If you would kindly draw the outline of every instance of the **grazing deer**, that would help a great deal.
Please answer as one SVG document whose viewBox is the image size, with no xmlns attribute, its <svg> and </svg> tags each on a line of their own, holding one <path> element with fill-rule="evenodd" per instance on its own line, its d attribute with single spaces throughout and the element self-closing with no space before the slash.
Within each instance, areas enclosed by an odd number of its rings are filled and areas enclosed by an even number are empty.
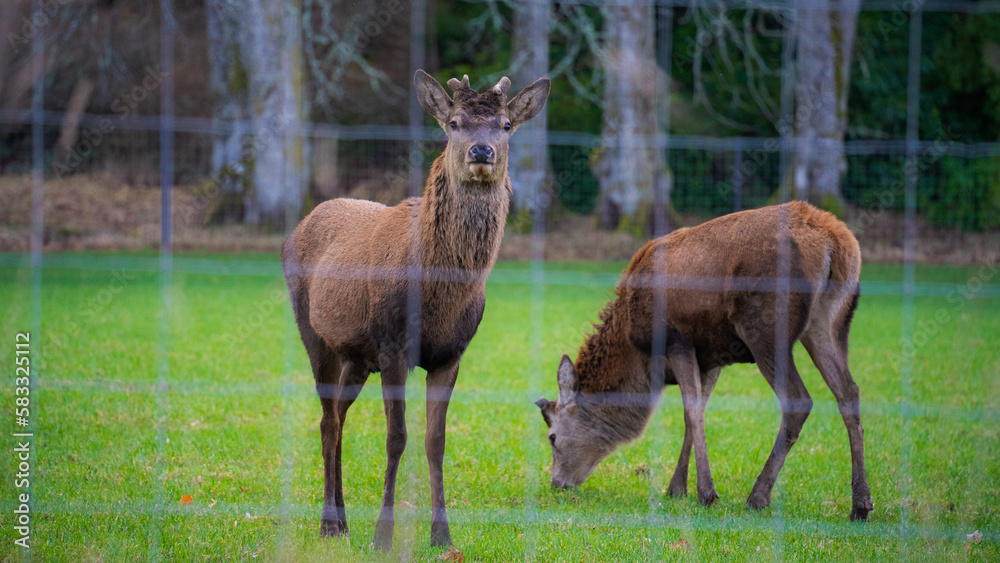
<svg viewBox="0 0 1000 563">
<path fill-rule="evenodd" d="M 432 518 L 431 543 L 437 547 L 452 543 L 445 510 L 442 467 L 445 445 L 446 413 L 462 355 L 480 323 L 485 305 L 485 281 L 497 258 L 509 205 L 508 140 L 518 125 L 539 114 L 548 95 L 551 82 L 542 77 L 507 102 L 508 78 L 504 77 L 492 88 L 480 93 L 470 88 L 468 78 L 448 80 L 453 98 L 427 73 L 417 70 L 414 83 L 420 104 L 441 126 L 449 138 L 443 154 L 433 162 L 423 197 L 407 199 L 392 208 L 362 200 L 334 199 L 317 206 L 290 235 L 282 247 L 283 268 L 302 341 L 309 356 L 323 410 L 321 430 L 325 485 L 321 535 L 334 536 L 348 533 L 342 487 L 341 452 L 345 415 L 371 373 L 380 371 L 387 424 L 387 462 L 383 501 L 374 536 L 374 546 L 386 550 L 392 545 L 394 496 L 397 471 L 407 438 L 404 416 L 407 372 L 417 365 L 427 370 L 427 427 L 425 444 L 431 485 Z"/>
<path fill-rule="evenodd" d="M 704 410 L 722 367 L 738 362 L 755 363 L 780 400 L 782 417 L 777 439 L 746 503 L 755 510 L 769 506 L 774 482 L 813 405 L 793 362 L 792 347 L 800 339 L 836 399 L 848 433 L 852 457 L 853 519 L 865 520 L 873 508 L 864 465 L 863 429 L 860 422 L 859 391 L 848 369 L 848 332 L 857 303 L 861 262 L 859 244 L 846 226 L 832 215 L 799 201 L 731 214 L 648 242 L 635 254 L 616 290 L 617 297 L 604 308 L 594 333 L 585 339 L 575 364 L 565 355 L 558 369 L 559 399 L 554 403 L 542 398 L 536 401 L 549 428 L 548 437 L 553 450 L 552 485 L 571 488 L 584 482 L 599 462 L 620 444 L 640 437 L 666 384 L 679 385 L 684 408 L 685 432 L 680 457 L 667 491 L 673 496 L 686 496 L 690 450 L 694 445 L 699 502 L 709 505 L 718 498 L 711 476 L 705 443 Z"/>
</svg>

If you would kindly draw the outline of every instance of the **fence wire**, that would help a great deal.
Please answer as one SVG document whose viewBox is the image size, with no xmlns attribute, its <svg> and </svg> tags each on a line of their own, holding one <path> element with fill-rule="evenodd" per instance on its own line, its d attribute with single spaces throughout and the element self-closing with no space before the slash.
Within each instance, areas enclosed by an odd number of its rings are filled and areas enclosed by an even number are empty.
<svg viewBox="0 0 1000 563">
<path fill-rule="evenodd" d="M 181 352 L 171 320 L 177 280 L 186 275 L 281 278 L 277 265 L 253 260 L 221 260 L 174 255 L 178 236 L 236 205 L 211 179 L 210 149 L 215 135 L 236 129 L 249 131 L 253 123 L 173 116 L 174 76 L 172 71 L 159 87 L 159 116 L 79 114 L 80 129 L 103 132 L 92 148 L 102 147 L 102 157 L 83 158 L 60 173 L 58 160 L 44 148 L 56 135 L 68 112 L 44 110 L 45 82 L 36 80 L 30 109 L 0 108 L 0 134 L 30 125 L 31 158 L 12 157 L 2 166 L 9 176 L 30 172 L 31 214 L 12 228 L 12 237 L 29 241 L 27 252 L 0 254 L 0 268 L 31 269 L 30 326 L 35 335 L 58 329 L 42 323 L 44 275 L 63 270 L 156 274 L 159 283 L 154 378 L 83 377 L 39 371 L 46 350 L 32 347 L 32 396 L 74 392 L 89 396 L 148 395 L 154 400 L 156 477 L 150 499 L 113 503 L 67 500 L 32 507 L 52 515 L 148 515 L 147 553 L 150 560 L 170 558 L 163 550 L 163 519 L 183 512 L 165 496 L 167 432 L 172 399 L 185 396 L 281 398 L 282 418 L 290 421 L 296 400 L 316 396 L 313 383 L 295 383 L 293 370 L 302 349 L 288 303 L 283 303 L 283 383 L 209 381 L 171 370 L 171 355 Z M 992 13 L 1000 11 L 1000 1 L 927 0 L 911 13 L 906 139 L 833 143 L 846 154 L 843 198 L 862 209 L 880 207 L 902 212 L 905 218 L 903 281 L 864 281 L 861 295 L 902 297 L 902 337 L 912 341 L 916 332 L 915 299 L 953 295 L 967 285 L 916 280 L 916 214 L 944 213 L 962 225 L 961 210 L 982 204 L 970 192 L 942 212 L 931 201 L 956 167 L 966 169 L 973 183 L 1000 179 L 1000 143 L 963 143 L 950 139 L 918 139 L 921 11 Z M 544 424 L 535 416 L 522 434 L 525 468 L 522 506 L 505 509 L 447 508 L 452 527 L 478 523 L 524 526 L 524 558 L 533 559 L 542 540 L 539 524 L 591 527 L 611 525 L 624 529 L 671 528 L 709 532 L 748 530 L 773 533 L 773 557 L 784 559 L 786 535 L 944 540 L 963 539 L 969 529 L 914 524 L 904 502 L 898 524 L 869 522 L 865 527 L 786 515 L 780 506 L 770 521 L 731 517 L 675 516 L 657 504 L 662 493 L 651 483 L 647 505 L 620 512 L 540 509 L 535 499 L 546 484 L 532 468 L 543 465 L 549 451 L 538 439 Z M 797 148 L 788 139 L 660 134 L 644 140 L 662 151 L 672 175 L 670 203 L 680 211 L 705 217 L 768 205 L 782 180 L 784 154 Z M 292 134 L 307 138 L 316 151 L 325 139 L 337 172 L 329 196 L 347 196 L 393 203 L 421 191 L 429 161 L 444 147 L 441 130 L 425 127 L 423 113 L 410 92 L 409 125 L 339 125 L 305 122 Z M 154 222 L 159 211 L 159 244 L 157 257 L 43 253 L 45 243 L 72 235 L 45 221 L 46 197 L 58 197 L 61 190 L 83 189 L 73 177 L 110 171 L 121 160 L 128 161 L 129 177 L 145 183 L 158 205 L 126 211 L 141 222 Z M 530 368 L 526 387 L 495 390 L 464 389 L 461 375 L 451 403 L 487 408 L 532 403 L 552 382 L 543 370 L 547 295 L 574 287 L 612 289 L 620 276 L 548 266 L 546 214 L 535 214 L 530 227 L 530 257 L 526 270 L 501 265 L 490 273 L 490 286 L 528 287 L 529 314 L 523 320 Z M 905 500 L 916 424 L 940 420 L 979 421 L 990 425 L 1000 421 L 1000 408 L 917 402 L 913 397 L 913 357 L 901 355 L 900 400 L 862 399 L 863 417 L 900 417 L 901 462 L 898 472 Z M 548 135 L 554 196 L 570 213 L 593 214 L 600 188 L 588 162 L 592 151 L 617 141 L 588 133 L 552 131 Z M 281 427 L 280 502 L 256 504 L 257 513 L 314 521 L 318 515 L 315 501 L 293 498 L 294 428 Z M 174 69 L 176 23 L 171 0 L 161 0 L 162 68 Z M 711 400 L 713 412 L 773 412 L 774 399 L 724 396 Z M 652 277 L 633 282 L 642 286 L 719 289 L 720 280 Z M 418 47 L 410 55 L 410 70 L 425 67 L 423 3 L 413 3 L 412 24 Z M 766 289 L 780 294 L 787 314 L 787 298 L 803 284 L 786 271 Z M 725 8 L 791 9 L 790 2 L 719 2 Z M 449 279 L 455 272 L 408 270 L 413 289 L 426 280 Z M 381 506 L 350 506 L 350 519 L 377 520 Z M 123 217 L 120 224 L 106 226 L 112 234 L 127 238 L 142 227 Z M 813 414 L 839 417 L 837 402 L 815 399 Z M 43 76 L 43 33 L 32 41 L 37 76 Z M 658 409 L 678 412 L 683 406 L 677 393 L 665 393 Z M 345 280 L 373 275 L 342 268 L 322 274 Z M 1000 285 L 984 284 L 976 298 L 1000 300 Z M 423 400 L 413 382 L 396 393 L 409 401 Z M 419 445 L 411 441 L 405 453 L 410 468 L 419 463 Z M 407 317 L 419 316 L 419 290 L 412 290 Z M 898 10 L 894 2 L 868 2 L 864 10 Z M 243 507 L 221 506 L 219 514 L 240 519 Z M 411 519 L 429 523 L 430 510 L 422 506 Z M 1000 543 L 1000 530 L 987 530 L 983 541 Z M 688 1 L 660 0 L 658 6 L 688 6 Z M 662 546 L 648 552 L 650 560 L 664 558 Z M 667 438 L 650 436 L 660 450 L 666 450 Z M 786 484 L 779 479 L 774 495 L 777 503 Z M 381 396 L 361 395 L 359 402 L 382 401 Z M 46 487 L 46 476 L 38 476 L 34 487 Z M 400 488 L 419 486 L 403 477 Z M 656 310 L 664 315 L 669 303 L 660 302 Z M 42 0 L 34 0 L 35 12 L 43 10 Z M 483 434 L 505 431 L 500 427 L 482 430 Z M 27 432 L 38 432 L 37 417 Z"/>
</svg>

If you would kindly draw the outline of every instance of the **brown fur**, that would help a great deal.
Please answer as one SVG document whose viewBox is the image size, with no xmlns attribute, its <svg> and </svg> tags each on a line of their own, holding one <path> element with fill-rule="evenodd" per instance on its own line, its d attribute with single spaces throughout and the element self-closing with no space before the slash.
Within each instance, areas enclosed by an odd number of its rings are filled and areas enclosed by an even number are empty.
<svg viewBox="0 0 1000 563">
<path fill-rule="evenodd" d="M 375 532 L 375 546 L 384 549 L 391 547 L 396 473 L 406 442 L 404 390 L 408 371 L 416 365 L 427 369 L 427 435 L 425 443 L 430 470 L 432 510 L 431 543 L 438 546 L 452 543 L 445 512 L 443 469 L 445 416 L 461 357 L 481 320 L 485 304 L 485 281 L 497 258 L 508 208 L 510 182 L 507 172 L 507 139 L 518 124 L 534 116 L 541 109 L 549 90 L 548 79 L 539 79 L 506 104 L 506 77 L 493 89 L 480 94 L 468 87 L 468 79 L 448 81 L 456 95 L 453 100 L 435 80 L 419 70 L 414 78 L 420 102 L 448 133 L 449 141 L 442 155 L 434 161 L 422 198 L 410 198 L 393 207 L 361 200 L 339 199 L 321 203 L 295 228 L 282 247 L 282 260 L 296 321 L 312 366 L 323 411 L 321 430 L 324 463 L 325 501 L 321 527 L 322 535 L 347 534 L 341 475 L 341 445 L 346 414 L 371 372 L 380 372 L 387 420 L 387 465 L 382 509 Z M 490 158 L 477 161 L 477 150 L 484 154 L 487 146 Z"/>
<path fill-rule="evenodd" d="M 692 443 L 696 447 L 699 499 L 709 505 L 716 497 L 704 448 L 703 411 L 721 368 L 736 362 L 756 362 L 778 396 L 784 413 L 777 443 L 747 503 L 756 509 L 768 505 L 774 480 L 813 404 L 790 358 L 793 344 L 801 339 L 839 402 L 851 442 L 854 491 L 852 518 L 866 518 L 872 505 L 865 475 L 857 389 L 847 367 L 847 336 L 857 297 L 861 261 L 859 245 L 847 227 L 833 216 L 801 201 L 731 214 L 648 242 L 634 255 L 616 291 L 617 296 L 600 315 L 601 323 L 581 346 L 575 366 L 565 357 L 560 370 L 560 402 L 538 401 L 556 436 L 560 429 L 570 435 L 562 448 L 567 458 L 554 464 L 553 479 L 556 484 L 577 485 L 600 460 L 580 454 L 580 462 L 571 461 L 574 438 L 587 425 L 585 442 L 594 443 L 604 434 L 616 437 L 614 445 L 640 436 L 664 384 L 679 384 L 684 399 L 686 428 L 683 450 L 669 490 L 674 494 L 686 493 L 688 457 Z M 658 308 L 667 315 L 660 323 L 653 323 Z M 651 365 L 663 366 L 656 376 L 651 371 Z M 666 291 L 652 290 L 656 283 Z"/>
</svg>

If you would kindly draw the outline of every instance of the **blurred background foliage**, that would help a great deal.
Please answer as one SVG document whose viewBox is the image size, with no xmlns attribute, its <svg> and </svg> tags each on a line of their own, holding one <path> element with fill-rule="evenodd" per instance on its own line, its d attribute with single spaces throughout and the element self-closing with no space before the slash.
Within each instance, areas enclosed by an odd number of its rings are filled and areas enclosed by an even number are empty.
<svg viewBox="0 0 1000 563">
<path fill-rule="evenodd" d="M 286 34 L 257 34 L 289 47 L 260 55 L 242 32 L 225 39 L 225 25 L 247 30 L 255 10 L 227 0 L 178 0 L 172 3 L 176 25 L 174 112 L 180 117 L 253 120 L 259 108 L 279 103 L 281 79 L 254 81 L 253 56 L 296 65 L 289 75 L 302 124 L 343 127 L 406 126 L 410 93 L 410 2 L 305 0 L 290 4 L 251 2 L 292 18 Z M 32 24 L 31 2 L 12 0 L 0 7 L 0 110 L 9 113 L 0 128 L 0 173 L 13 176 L 30 170 L 31 126 L 8 112 L 30 108 L 33 83 L 31 41 L 35 31 L 45 35 L 44 108 L 68 116 L 60 123 L 45 126 L 45 148 L 49 174 L 70 157 L 77 157 L 68 174 L 109 173 L 132 186 L 156 186 L 160 136 L 155 127 L 114 129 L 86 151 L 75 150 L 88 134 L 78 115 L 155 116 L 160 112 L 158 88 L 135 89 L 160 61 L 160 5 L 136 0 L 67 0 Z M 696 3 L 689 7 L 656 7 L 650 11 L 656 63 L 641 69 L 657 87 L 655 110 L 643 115 L 668 135 L 689 139 L 760 140 L 781 137 L 781 112 L 794 113 L 781 89 L 795 74 L 789 71 L 789 15 L 766 10 L 709 8 Z M 607 60 L 614 55 L 608 22 L 619 16 L 599 3 L 551 3 L 547 51 L 553 87 L 547 107 L 548 159 L 546 174 L 552 213 L 597 214 L 607 182 L 601 171 L 602 135 L 617 135 L 608 125 Z M 919 139 L 948 147 L 1000 142 L 1000 13 L 924 12 L 920 68 Z M 862 4 L 848 67 L 845 142 L 903 142 L 906 131 L 909 14 L 901 11 L 866 11 Z M 731 141 L 724 150 L 687 146 L 669 149 L 657 174 L 665 181 L 674 210 L 706 217 L 771 203 L 795 162 L 784 160 L 777 149 L 737 154 Z M 516 72 L 516 14 L 525 7 L 513 1 L 430 0 L 426 5 L 425 67 L 440 80 L 467 74 L 480 89 Z M 302 163 L 303 213 L 325 198 L 346 196 L 367 197 L 391 203 L 406 194 L 405 170 L 411 147 L 405 139 L 307 136 L 301 145 L 281 147 L 286 161 Z M 1000 159 L 995 146 L 977 151 L 974 157 L 931 155 L 921 161 L 917 210 L 931 224 L 971 231 L 997 229 L 1000 215 Z M 238 148 L 260 132 L 249 128 L 226 140 L 210 133 L 178 133 L 175 154 L 178 183 L 194 186 L 218 185 L 229 197 L 215 197 L 205 215 L 210 223 L 251 221 L 265 159 L 260 153 L 249 159 L 218 154 L 226 146 Z M 843 155 L 838 196 L 848 207 L 902 209 L 903 152 L 861 148 Z M 221 98 L 240 98 L 232 117 L 220 113 Z M 427 143 L 422 166 L 441 149 L 441 143 Z M 734 175 L 734 166 L 750 162 L 752 173 Z"/>
</svg>

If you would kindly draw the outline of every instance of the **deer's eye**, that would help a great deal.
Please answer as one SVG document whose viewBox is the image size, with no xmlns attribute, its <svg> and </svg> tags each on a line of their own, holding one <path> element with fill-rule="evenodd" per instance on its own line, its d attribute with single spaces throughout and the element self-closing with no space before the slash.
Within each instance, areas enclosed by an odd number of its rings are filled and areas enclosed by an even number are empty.
<svg viewBox="0 0 1000 563">
<path fill-rule="evenodd" d="M 456 121 L 451 121 L 450 124 L 450 128 L 453 129 L 453 130 L 458 128 L 458 125 Z"/>
<path fill-rule="evenodd" d="M 549 438 L 550 443 L 553 447 L 555 446 L 556 436 L 554 433 L 548 435 L 548 440 Z"/>
<path fill-rule="evenodd" d="M 503 127 L 504 131 L 508 131 L 511 129 L 511 125 L 508 121 L 507 123 L 505 123 Z"/>
</svg>

